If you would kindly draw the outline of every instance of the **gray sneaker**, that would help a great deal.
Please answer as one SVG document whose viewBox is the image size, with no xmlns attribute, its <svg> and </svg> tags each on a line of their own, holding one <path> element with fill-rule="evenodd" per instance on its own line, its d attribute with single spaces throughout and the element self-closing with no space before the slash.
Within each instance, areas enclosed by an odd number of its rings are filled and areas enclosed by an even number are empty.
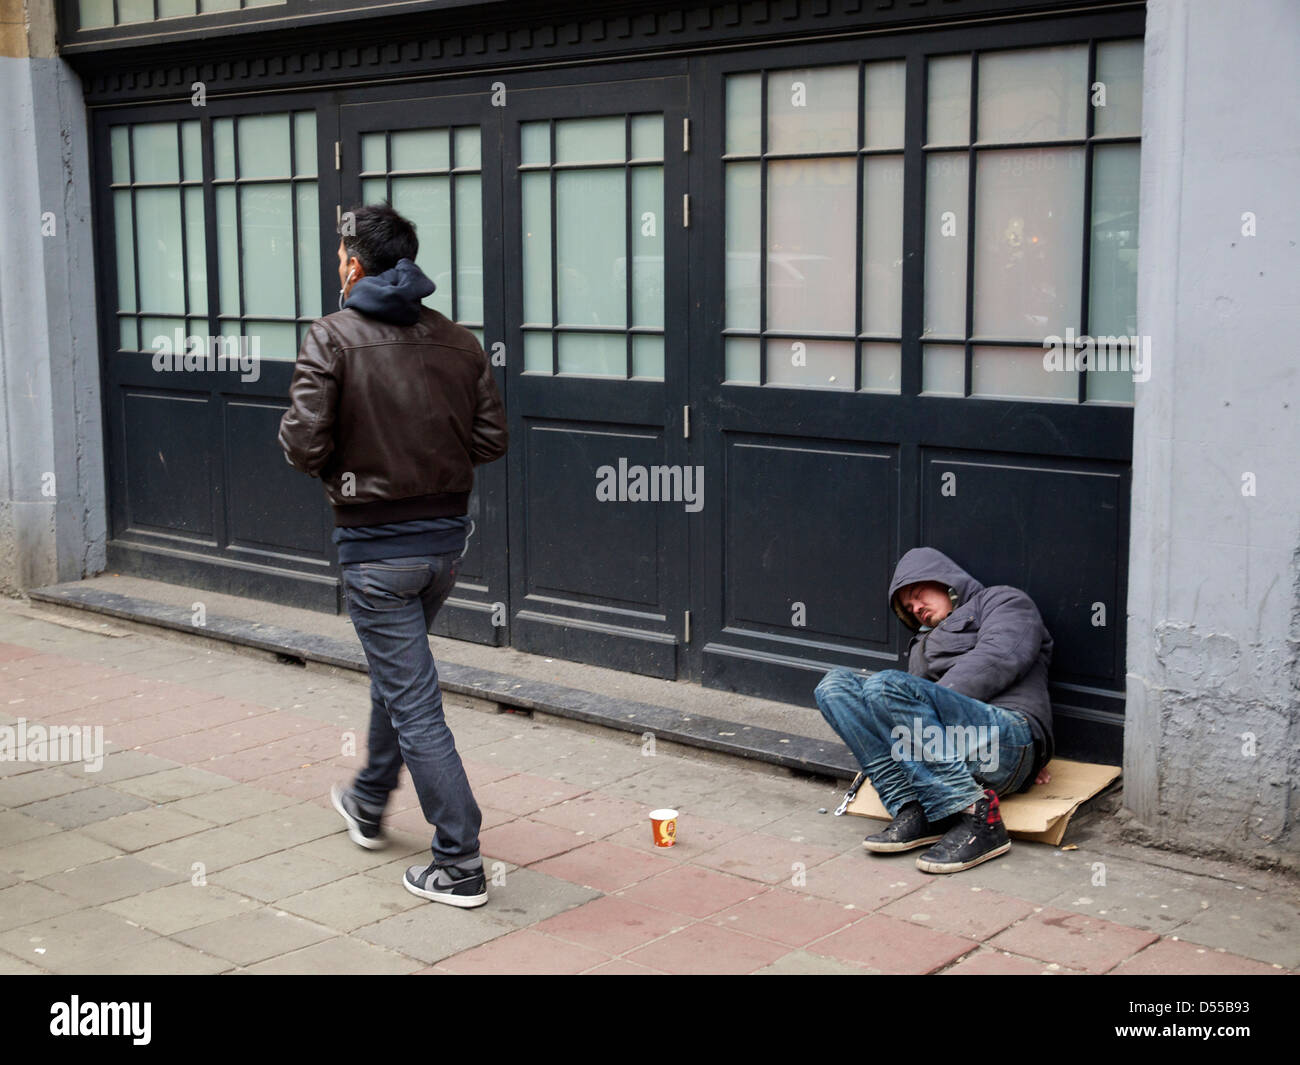
<svg viewBox="0 0 1300 1065">
<path fill-rule="evenodd" d="M 406 889 L 418 897 L 463 908 L 479 907 L 488 901 L 485 873 L 482 867 L 473 870 L 435 861 L 426 868 L 417 865 L 409 867 L 404 876 L 403 882 Z"/>
<path fill-rule="evenodd" d="M 362 810 L 350 791 L 337 784 L 331 786 L 331 800 L 334 807 L 343 818 L 347 826 L 348 835 L 357 845 L 369 850 L 377 850 L 386 847 L 388 842 L 378 819 Z"/>
</svg>

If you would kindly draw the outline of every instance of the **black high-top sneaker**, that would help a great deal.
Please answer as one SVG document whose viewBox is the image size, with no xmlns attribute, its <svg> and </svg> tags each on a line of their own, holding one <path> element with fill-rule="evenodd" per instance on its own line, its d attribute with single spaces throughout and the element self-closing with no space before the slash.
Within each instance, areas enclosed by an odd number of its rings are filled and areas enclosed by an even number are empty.
<svg viewBox="0 0 1300 1065">
<path fill-rule="evenodd" d="M 409 867 L 404 876 L 403 883 L 408 891 L 422 898 L 463 908 L 470 908 L 484 905 L 488 899 L 486 879 L 481 859 L 472 859 L 475 868 L 458 866 L 435 861 L 426 868 L 417 865 Z"/>
<path fill-rule="evenodd" d="M 381 849 L 387 846 L 388 841 L 383 832 L 380 820 L 377 816 L 362 809 L 351 792 L 340 785 L 336 784 L 331 786 L 331 800 L 335 809 L 344 819 L 349 836 L 355 844 L 366 849 L 374 850 Z"/>
<path fill-rule="evenodd" d="M 947 830 L 963 816 L 959 813 L 934 822 L 928 820 L 920 803 L 914 800 L 906 803 L 900 808 L 893 821 L 882 831 L 866 837 L 862 844 L 867 850 L 878 853 L 889 853 L 905 851 L 939 841 Z"/>
<path fill-rule="evenodd" d="M 952 827 L 937 844 L 916 859 L 918 869 L 932 873 L 951 873 L 965 870 L 1005 853 L 1010 849 L 1009 838 L 1000 814 L 998 797 L 992 789 L 985 789 L 984 797 L 974 803 L 974 814 L 961 813 L 959 822 Z"/>
</svg>

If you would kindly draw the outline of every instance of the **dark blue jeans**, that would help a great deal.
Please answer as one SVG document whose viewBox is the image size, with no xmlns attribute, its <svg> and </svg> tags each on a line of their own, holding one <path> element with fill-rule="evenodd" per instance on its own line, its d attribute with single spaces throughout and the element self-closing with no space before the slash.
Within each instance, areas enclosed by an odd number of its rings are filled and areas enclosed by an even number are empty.
<svg viewBox="0 0 1300 1065">
<path fill-rule="evenodd" d="M 450 730 L 445 721 L 437 672 L 427 637 L 437 613 L 454 586 L 460 561 L 460 554 L 405 557 L 342 565 L 342 577 L 350 616 L 365 653 L 372 683 L 368 763 L 353 783 L 354 796 L 366 808 L 383 811 L 403 764 L 408 767 L 424 816 L 436 828 L 431 847 L 436 861 L 453 863 L 478 856 L 481 816 Z"/>
<path fill-rule="evenodd" d="M 814 692 L 824 718 L 848 745 L 892 818 L 907 801 L 920 801 L 928 819 L 934 821 L 963 809 L 980 799 L 987 786 L 1000 796 L 1017 790 L 1033 771 L 1035 752 L 1032 733 L 1025 714 L 985 703 L 904 671 L 886 670 L 867 676 L 840 667 L 826 674 Z"/>
</svg>

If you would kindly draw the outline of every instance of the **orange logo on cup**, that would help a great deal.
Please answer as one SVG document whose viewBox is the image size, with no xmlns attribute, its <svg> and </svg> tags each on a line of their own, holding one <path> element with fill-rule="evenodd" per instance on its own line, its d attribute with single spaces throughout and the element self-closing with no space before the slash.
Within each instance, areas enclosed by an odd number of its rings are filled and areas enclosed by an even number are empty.
<svg viewBox="0 0 1300 1065">
<path fill-rule="evenodd" d="M 650 813 L 650 818 L 652 822 L 652 834 L 655 845 L 659 847 L 669 847 L 675 845 L 676 827 L 678 811 L 671 809 L 660 809 Z"/>
</svg>

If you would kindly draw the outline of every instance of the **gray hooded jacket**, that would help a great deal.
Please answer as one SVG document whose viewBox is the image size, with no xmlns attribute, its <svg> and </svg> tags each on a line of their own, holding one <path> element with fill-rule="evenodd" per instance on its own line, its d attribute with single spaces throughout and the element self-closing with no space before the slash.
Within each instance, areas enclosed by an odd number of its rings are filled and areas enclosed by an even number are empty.
<svg viewBox="0 0 1300 1065">
<path fill-rule="evenodd" d="M 891 605 L 903 624 L 916 633 L 909 646 L 908 672 L 989 704 L 1026 714 L 1038 748 L 1035 768 L 1022 791 L 1031 786 L 1038 771 L 1054 756 L 1054 742 L 1047 676 L 1053 642 L 1034 603 L 1024 592 L 1004 584 L 987 588 L 938 550 L 926 547 L 909 550 L 897 565 L 889 591 Z M 921 633 L 919 621 L 898 602 L 896 593 L 906 585 L 932 580 L 947 587 L 954 604 L 952 612 L 934 628 Z"/>
</svg>

